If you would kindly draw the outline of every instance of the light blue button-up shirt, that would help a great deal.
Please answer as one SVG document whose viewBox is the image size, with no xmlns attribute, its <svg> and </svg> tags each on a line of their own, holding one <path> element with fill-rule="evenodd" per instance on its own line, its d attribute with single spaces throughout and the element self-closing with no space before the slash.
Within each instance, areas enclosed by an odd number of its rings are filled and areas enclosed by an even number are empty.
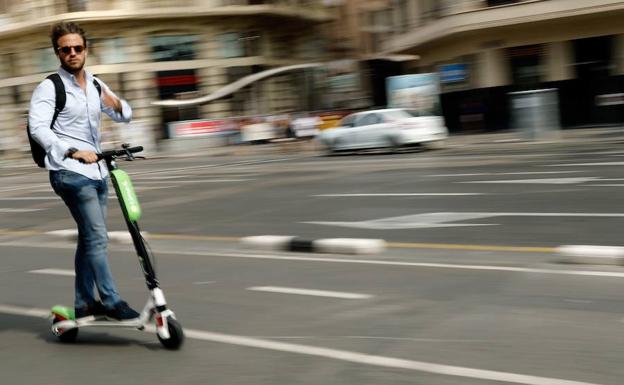
<svg viewBox="0 0 624 385">
<path fill-rule="evenodd" d="M 93 82 L 94 76 L 86 71 L 86 91 L 83 91 L 74 75 L 59 67 L 58 72 L 65 86 L 66 102 L 64 109 L 60 112 L 52 128 L 50 126 L 55 111 L 55 90 L 53 82 L 47 79 L 40 83 L 34 91 L 31 99 L 28 118 L 31 135 L 46 151 L 45 163 L 47 170 L 69 170 L 95 180 L 100 180 L 107 176 L 108 172 L 104 161 L 91 164 L 84 164 L 70 158 L 65 158 L 66 151 L 73 147 L 79 150 L 86 150 L 98 152 L 102 151 L 100 146 L 101 136 L 100 130 L 101 112 L 105 113 L 116 122 L 129 122 L 132 117 L 132 110 L 126 101 L 121 100 L 122 112 L 118 113 L 111 107 L 105 106 Z M 105 90 L 114 95 L 102 80 L 97 79 L 101 86 L 103 95 Z"/>
</svg>

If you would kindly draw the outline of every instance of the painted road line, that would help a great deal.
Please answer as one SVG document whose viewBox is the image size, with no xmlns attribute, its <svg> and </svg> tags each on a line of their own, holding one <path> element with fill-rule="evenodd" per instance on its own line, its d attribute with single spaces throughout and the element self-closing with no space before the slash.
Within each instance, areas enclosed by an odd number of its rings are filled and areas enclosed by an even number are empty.
<svg viewBox="0 0 624 385">
<path fill-rule="evenodd" d="M 201 165 L 180 167 L 176 168 L 172 168 L 149 171 L 134 172 L 130 174 L 132 177 L 141 175 L 158 174 L 165 174 L 175 172 L 190 170 L 198 170 L 214 168 L 248 166 L 261 165 L 261 164 L 282 162 L 285 161 L 295 160 L 298 158 L 275 158 L 277 159 L 259 160 L 252 160 L 240 161 L 228 163 L 220 163 Z"/>
<path fill-rule="evenodd" d="M 342 222 L 308 221 L 300 223 L 340 227 L 383 230 L 404 229 L 419 229 L 453 227 L 480 226 L 494 226 L 499 224 L 491 223 L 452 223 L 474 219 L 484 219 L 498 217 L 582 217 L 609 218 L 615 218 L 624 217 L 624 213 L 549 213 L 527 212 L 433 212 L 395 217 L 382 218 L 362 221 Z"/>
<path fill-rule="evenodd" d="M 0 313 L 12 315 L 25 316 L 47 319 L 51 314 L 50 310 L 34 308 L 21 307 L 9 305 L 0 304 Z"/>
<path fill-rule="evenodd" d="M 624 181 L 624 178 L 599 178 L 599 181 Z"/>
<path fill-rule="evenodd" d="M 510 180 L 494 180 L 472 181 L 464 181 L 456 182 L 454 183 L 469 184 L 577 184 L 589 182 L 601 179 L 597 177 L 578 177 L 576 178 L 556 178 L 534 179 Z"/>
<path fill-rule="evenodd" d="M 586 264 L 615 265 L 619 266 L 623 264 L 624 260 L 624 247 L 620 246 L 579 245 L 562 245 L 557 248 L 557 253 L 563 257 L 570 263 Z"/>
<path fill-rule="evenodd" d="M 195 177 L 196 176 L 188 175 L 165 175 L 161 176 L 136 176 L 136 179 L 139 179 L 143 181 L 152 180 L 161 180 L 178 179 L 191 177 Z"/>
<path fill-rule="evenodd" d="M 455 377 L 459 377 L 526 385 L 601 385 L 596 383 L 583 382 L 554 378 L 472 368 L 383 356 L 374 355 L 350 351 L 277 341 L 245 336 L 219 333 L 185 328 L 184 333 L 187 338 L 198 340 L 276 351 L 312 356 L 365 365 L 414 371 Z M 49 310 L 33 308 L 23 308 L 15 306 L 0 304 L 0 313 L 48 319 L 50 314 Z M 156 328 L 152 325 L 146 325 L 145 332 L 156 333 Z"/>
<path fill-rule="evenodd" d="M 318 290 L 285 287 L 265 286 L 248 287 L 247 290 L 254 291 L 269 292 L 273 293 L 290 294 L 312 296 L 328 297 L 346 299 L 363 299 L 372 298 L 373 296 L 368 294 L 364 294 L 332 291 Z"/>
<path fill-rule="evenodd" d="M 595 187 L 593 186 L 604 187 L 620 187 L 624 186 L 624 184 L 593 184 L 588 186 Z"/>
<path fill-rule="evenodd" d="M 624 166 L 624 162 L 597 162 L 593 163 L 576 163 L 560 164 L 556 164 L 544 165 L 544 167 L 567 167 L 588 166 Z"/>
<path fill-rule="evenodd" d="M 132 244 L 132 239 L 131 234 L 127 231 L 107 231 L 108 238 L 110 242 L 125 244 Z M 63 238 L 69 240 L 73 241 L 78 239 L 78 229 L 65 229 L 63 230 L 58 230 L 45 232 L 46 235 Z M 149 238 L 149 233 L 141 231 L 141 235 L 145 238 Z"/>
<path fill-rule="evenodd" d="M 325 194 L 311 195 L 311 197 L 392 197 L 415 196 L 468 196 L 485 195 L 489 195 L 486 193 L 346 193 L 342 194 Z"/>
<path fill-rule="evenodd" d="M 28 271 L 28 273 L 37 274 L 55 275 L 66 276 L 75 276 L 75 272 L 72 270 L 59 269 L 51 268 L 47 268 L 43 269 L 40 269 Z"/>
<path fill-rule="evenodd" d="M 0 213 L 22 213 L 33 212 L 45 210 L 47 209 L 37 208 L 33 209 L 17 208 L 0 208 Z"/>
<path fill-rule="evenodd" d="M 41 231 L 31 230 L 14 230 L 0 229 L 0 235 L 16 236 L 25 237 L 40 235 L 41 235 Z"/>
<path fill-rule="evenodd" d="M 467 244 L 422 243 L 395 242 L 388 242 L 386 247 L 405 249 L 429 249 L 452 250 L 483 251 L 513 252 L 530 253 L 545 253 L 549 254 L 557 252 L 555 247 L 533 247 L 511 246 Z M 210 241 L 237 242 L 241 240 L 241 237 L 235 236 L 214 236 L 200 235 L 178 234 L 168 234 L 148 233 L 149 239 L 156 240 L 191 241 Z M 18 230 L 0 229 L 0 235 L 4 235 L 26 237 L 47 234 L 43 232 L 35 230 Z"/>
<path fill-rule="evenodd" d="M 393 242 L 388 242 L 386 246 L 390 248 L 421 249 L 430 249 L 453 250 L 476 251 L 487 251 L 510 252 L 535 253 L 544 253 L 548 254 L 556 252 L 557 248 L 553 247 L 533 247 L 511 246 L 486 245 L 468 244 L 453 244 L 431 243 L 415 243 Z"/>
<path fill-rule="evenodd" d="M 398 261 L 358 259 L 348 259 L 325 257 L 274 255 L 251 254 L 245 253 L 217 252 L 187 251 L 159 249 L 154 248 L 154 251 L 159 253 L 177 256 L 182 255 L 211 257 L 214 258 L 232 258 L 287 261 L 353 264 L 402 267 L 446 269 L 495 271 L 513 273 L 544 274 L 575 276 L 584 276 L 614 278 L 624 278 L 624 272 L 595 271 L 548 269 L 487 265 L 470 265 Z M 74 246 L 53 243 L 40 242 L 34 243 L 22 243 L 21 242 L 0 242 L 0 247 L 17 247 L 70 249 Z"/>
<path fill-rule="evenodd" d="M 178 188 L 181 186 L 177 185 L 162 185 L 160 186 L 139 186 L 135 187 L 136 192 L 137 191 L 141 191 L 154 190 L 163 189 Z"/>
<path fill-rule="evenodd" d="M 488 265 L 469 265 L 437 263 L 417 262 L 411 262 L 379 260 L 357 259 L 328 258 L 307 256 L 292 256 L 249 254 L 225 253 L 218 253 L 195 251 L 176 251 L 156 250 L 161 254 L 181 255 L 204 256 L 224 258 L 262 259 L 272 260 L 314 262 L 369 265 L 422 268 L 446 269 L 494 271 L 513 273 L 542 274 L 577 276 L 605 277 L 612 278 L 624 278 L 624 272 L 596 271 L 570 270 L 560 269 L 547 269 L 520 267 Z"/>
<path fill-rule="evenodd" d="M 457 176 L 461 177 L 466 176 L 485 176 L 508 175 L 529 175 L 552 174 L 557 174 L 576 173 L 583 172 L 581 171 L 550 171 L 534 172 L 531 171 L 527 172 L 514 172 L 492 173 L 469 173 L 445 174 L 441 174 L 425 175 L 431 177 L 453 177 Z"/>
<path fill-rule="evenodd" d="M 175 183 L 182 184 L 187 184 L 208 183 L 220 183 L 239 182 L 252 181 L 256 179 L 250 178 L 233 178 L 231 179 L 211 179 L 189 180 L 176 180 Z M 141 183 L 154 184 L 169 184 L 172 182 L 170 181 L 146 180 L 145 181 L 141 181 Z"/>
<path fill-rule="evenodd" d="M 23 186 L 15 187 L 0 189 L 0 193 L 13 191 L 22 190 L 29 190 L 37 188 L 48 186 L 49 188 L 49 184 L 36 184 L 34 185 L 27 185 Z"/>
<path fill-rule="evenodd" d="M 50 196 L 48 197 L 0 197 L 0 201 L 23 201 L 34 200 L 32 201 L 41 200 L 55 200 L 59 199 L 58 197 L 54 196 Z"/>
</svg>

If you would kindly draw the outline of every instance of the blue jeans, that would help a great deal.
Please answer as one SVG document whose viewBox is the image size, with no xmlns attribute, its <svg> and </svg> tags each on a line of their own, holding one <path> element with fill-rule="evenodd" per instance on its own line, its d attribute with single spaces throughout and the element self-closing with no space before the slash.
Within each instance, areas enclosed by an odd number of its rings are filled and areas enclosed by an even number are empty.
<svg viewBox="0 0 624 385">
<path fill-rule="evenodd" d="M 82 308 L 95 302 L 94 287 L 97 287 L 100 298 L 105 307 L 111 308 L 121 300 L 116 288 L 109 266 L 107 248 L 108 241 L 106 223 L 106 217 L 108 194 L 108 178 L 101 180 L 93 180 L 74 172 L 65 170 L 50 171 L 50 182 L 56 194 L 60 196 L 68 207 L 77 225 L 78 231 L 78 241 L 75 256 L 75 308 Z"/>
</svg>

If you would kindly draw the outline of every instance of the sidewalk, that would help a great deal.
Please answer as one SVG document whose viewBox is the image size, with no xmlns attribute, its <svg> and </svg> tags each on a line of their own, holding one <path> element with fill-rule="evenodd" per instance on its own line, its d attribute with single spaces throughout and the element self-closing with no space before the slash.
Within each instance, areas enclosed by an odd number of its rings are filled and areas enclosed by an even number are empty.
<svg viewBox="0 0 624 385">
<path fill-rule="evenodd" d="M 466 146 L 489 146 L 506 144 L 511 145 L 536 145 L 567 142 L 571 143 L 586 142 L 614 142 L 624 140 L 624 126 L 608 127 L 583 128 L 559 130 L 555 136 L 541 138 L 534 140 L 527 139 L 524 133 L 510 130 L 506 131 L 488 133 L 460 134 L 451 135 L 447 143 L 449 147 Z"/>
<path fill-rule="evenodd" d="M 477 148 L 482 149 L 490 147 L 503 148 L 516 148 L 526 146 L 540 146 L 553 144 L 574 143 L 603 143 L 624 142 L 624 126 L 585 128 L 560 130 L 557 136 L 530 140 L 526 139 L 526 135 L 520 132 L 510 130 L 506 131 L 486 133 L 451 134 L 442 147 L 442 149 L 456 149 Z M 280 142 L 261 144 L 241 144 L 225 146 L 210 145 L 207 140 L 200 145 L 195 145 L 187 150 L 177 145 L 166 144 L 159 146 L 160 150 L 149 157 L 160 159 L 174 157 L 214 157 L 218 158 L 233 157 L 244 159 L 272 156 L 284 156 L 296 154 L 306 154 L 313 155 L 318 154 L 321 149 L 315 141 L 301 142 Z M 6 160 L 0 158 L 0 169 L 36 169 L 29 155 L 25 153 L 21 158 Z"/>
</svg>

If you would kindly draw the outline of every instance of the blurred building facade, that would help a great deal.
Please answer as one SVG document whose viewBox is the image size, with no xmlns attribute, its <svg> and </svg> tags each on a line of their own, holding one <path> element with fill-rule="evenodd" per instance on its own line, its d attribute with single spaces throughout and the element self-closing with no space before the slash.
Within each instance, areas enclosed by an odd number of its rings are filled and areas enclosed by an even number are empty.
<svg viewBox="0 0 624 385">
<path fill-rule="evenodd" d="M 454 131 L 494 130 L 508 128 L 510 124 L 510 92 L 525 90 L 555 88 L 558 92 L 561 122 L 564 127 L 572 127 L 617 124 L 624 122 L 624 25 L 621 21 L 624 16 L 624 1 L 604 0 L 374 0 L 375 8 L 361 11 L 360 47 L 381 56 L 401 54 L 417 55 L 420 60 L 406 62 L 390 71 L 403 73 L 434 72 L 439 74 L 442 90 L 442 103 L 447 125 Z M 384 91 L 377 89 L 377 96 Z"/>
<path fill-rule="evenodd" d="M 25 114 L 33 88 L 58 67 L 58 61 L 51 48 L 49 33 L 51 25 L 60 21 L 76 21 L 85 29 L 90 42 L 87 68 L 105 81 L 134 107 L 134 117 L 155 139 L 167 138 L 166 121 L 272 114 L 314 108 L 301 92 L 302 82 L 309 82 L 302 74 L 292 73 L 269 78 L 238 91 L 231 96 L 208 104 L 183 108 L 162 108 L 151 105 L 151 101 L 175 98 L 192 98 L 208 94 L 244 76 L 277 67 L 323 60 L 326 51 L 321 30 L 331 15 L 320 0 L 24 0 L 20 1 L 0 0 L 0 136 L 24 142 Z M 105 127 L 105 131 L 113 133 L 117 131 Z"/>
</svg>

